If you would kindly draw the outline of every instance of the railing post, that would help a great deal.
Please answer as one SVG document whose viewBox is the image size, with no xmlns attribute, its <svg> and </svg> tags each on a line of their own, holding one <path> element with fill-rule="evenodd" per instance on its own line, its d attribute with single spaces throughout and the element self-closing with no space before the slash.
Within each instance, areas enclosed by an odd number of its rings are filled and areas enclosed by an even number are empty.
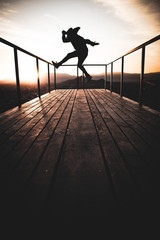
<svg viewBox="0 0 160 240">
<path fill-rule="evenodd" d="M 111 64 L 111 70 L 110 83 L 110 92 L 112 92 L 112 88 L 113 76 L 113 61 Z"/>
<path fill-rule="evenodd" d="M 39 63 L 38 58 L 36 58 L 37 72 L 37 81 L 38 91 L 38 95 L 40 99 L 40 86 L 39 73 Z"/>
<path fill-rule="evenodd" d="M 82 87 L 84 90 L 84 73 L 82 71 Z"/>
<path fill-rule="evenodd" d="M 49 62 L 48 65 L 48 91 L 50 94 L 50 75 Z"/>
<path fill-rule="evenodd" d="M 146 46 L 142 47 L 142 52 L 141 63 L 141 67 L 140 82 L 139 97 L 139 101 L 140 107 L 142 105 L 143 101 L 143 88 L 144 78 L 144 74 L 145 60 L 145 47 Z"/>
<path fill-rule="evenodd" d="M 54 88 L 56 91 L 56 69 L 54 65 Z"/>
<path fill-rule="evenodd" d="M 77 90 L 78 88 L 78 75 L 79 77 L 78 65 L 77 67 Z"/>
<path fill-rule="evenodd" d="M 16 79 L 17 91 L 18 103 L 19 109 L 21 106 L 21 92 L 20 87 L 19 72 L 18 57 L 17 50 L 18 49 L 14 48 L 14 53 L 15 67 Z"/>
<path fill-rule="evenodd" d="M 106 91 L 107 85 L 107 65 L 105 65 L 105 77 L 104 88 Z"/>
<path fill-rule="evenodd" d="M 124 96 L 123 95 L 123 86 L 124 72 L 124 57 L 122 57 L 121 60 L 121 72 L 120 85 L 120 97 Z"/>
</svg>

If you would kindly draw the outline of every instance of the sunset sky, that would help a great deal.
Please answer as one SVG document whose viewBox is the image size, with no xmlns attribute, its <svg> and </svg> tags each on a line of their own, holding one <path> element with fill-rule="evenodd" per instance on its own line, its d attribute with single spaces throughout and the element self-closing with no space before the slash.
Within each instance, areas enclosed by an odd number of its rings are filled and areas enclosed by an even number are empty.
<svg viewBox="0 0 160 240">
<path fill-rule="evenodd" d="M 107 63 L 117 58 L 126 52 L 148 40 L 160 34 L 160 0 L 71 0 L 0 0 L 0 37 L 5 39 L 49 61 L 59 61 L 69 52 L 73 51 L 73 46 L 69 43 L 63 43 L 61 37 L 62 30 L 68 30 L 71 26 L 72 28 L 80 26 L 81 28 L 78 34 L 89 40 L 100 42 L 100 45 L 93 47 L 89 46 L 89 54 L 84 63 Z M 8 50 L 0 44 L 1 57 L 0 58 L 1 63 L 0 70 L 0 79 L 2 79 L 8 70 L 9 55 L 12 55 L 11 49 Z M 160 44 L 158 40 L 158 43 L 154 44 L 146 52 L 148 59 L 154 56 L 156 60 L 160 55 Z M 132 67 L 128 70 L 134 72 L 138 70 L 137 62 L 140 62 L 139 53 L 137 53 L 129 63 Z M 157 60 L 151 63 L 147 59 L 146 63 L 150 71 L 160 71 L 159 61 Z M 22 58 L 21 62 L 26 65 L 31 61 Z M 68 63 L 78 63 L 76 58 L 68 61 Z M 12 73 L 12 65 L 9 72 Z M 31 71 L 33 76 L 34 70 Z"/>
</svg>

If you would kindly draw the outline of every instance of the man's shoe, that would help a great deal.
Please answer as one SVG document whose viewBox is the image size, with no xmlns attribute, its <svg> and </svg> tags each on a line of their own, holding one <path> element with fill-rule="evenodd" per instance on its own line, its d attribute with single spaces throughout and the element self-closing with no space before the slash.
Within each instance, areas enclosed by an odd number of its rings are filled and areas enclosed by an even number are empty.
<svg viewBox="0 0 160 240">
<path fill-rule="evenodd" d="M 87 84 L 91 81 L 92 77 L 90 76 L 88 76 L 85 82 Z"/>
<path fill-rule="evenodd" d="M 58 63 L 57 63 L 53 61 L 52 60 L 53 65 L 57 68 L 59 67 Z"/>
</svg>

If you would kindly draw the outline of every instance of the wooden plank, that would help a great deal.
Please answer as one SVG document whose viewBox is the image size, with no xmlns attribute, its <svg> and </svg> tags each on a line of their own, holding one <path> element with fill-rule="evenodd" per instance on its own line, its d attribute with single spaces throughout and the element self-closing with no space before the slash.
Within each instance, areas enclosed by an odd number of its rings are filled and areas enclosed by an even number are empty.
<svg viewBox="0 0 160 240">
<path fill-rule="evenodd" d="M 2 150 L 1 151 L 1 159 L 5 157 L 5 155 L 9 153 L 11 150 L 15 148 L 17 144 L 21 142 L 25 137 L 34 139 L 35 137 L 39 135 L 39 133 L 50 119 L 52 117 L 53 113 L 53 108 L 54 108 L 56 112 L 59 106 L 61 100 L 61 104 L 62 103 L 70 91 L 66 92 L 65 90 L 65 93 L 57 94 L 57 96 L 53 99 L 51 104 L 47 105 L 46 104 L 46 108 L 43 108 L 38 114 L 24 125 L 19 129 L 12 135 L 7 139 L 7 141 L 2 144 L 1 145 Z"/>
<path fill-rule="evenodd" d="M 140 108 L 138 104 L 135 103 L 125 99 L 118 98 L 117 94 L 113 94 L 112 99 L 114 99 L 114 101 L 117 101 L 122 106 L 127 109 L 131 116 L 139 122 L 140 124 L 145 126 L 146 130 L 150 131 L 153 134 L 160 139 L 159 135 L 160 131 L 160 115 L 151 113 L 151 111 L 147 111 L 146 109 L 142 108 Z M 134 116 L 133 114 L 134 111 Z"/>
<path fill-rule="evenodd" d="M 139 114 L 146 120 L 147 118 L 147 121 L 153 123 L 153 121 L 158 124 L 159 123 L 160 113 L 158 110 L 155 110 L 151 108 L 144 105 L 143 105 L 140 107 L 138 102 L 135 101 L 124 96 L 121 98 L 120 99 L 119 94 L 113 92 L 112 95 L 113 93 L 113 98 L 118 101 L 124 102 L 126 106 L 131 107 L 133 109 Z M 151 116 L 151 120 L 150 118 Z"/>
<path fill-rule="evenodd" d="M 101 92 L 101 94 L 105 97 L 107 102 L 109 103 L 111 100 L 111 103 L 115 105 L 117 108 L 118 109 L 120 110 L 122 114 L 126 115 L 126 116 L 128 123 L 133 123 L 134 127 L 136 124 L 137 128 L 139 125 L 139 131 L 140 129 L 142 130 L 143 128 L 143 133 L 146 134 L 144 133 L 148 134 L 145 136 L 145 140 L 147 135 L 149 136 L 148 140 L 150 138 L 151 138 L 155 139 L 155 135 L 154 137 L 153 133 L 149 132 L 148 131 L 147 127 L 145 125 L 146 120 L 143 121 L 144 124 L 139 123 L 137 120 L 139 118 L 133 116 L 136 115 L 136 112 L 139 111 L 141 112 L 141 115 L 143 115 L 143 113 L 140 109 L 136 110 L 133 110 L 132 113 L 133 113 L 131 116 L 131 111 L 125 107 L 125 102 L 123 105 L 123 102 L 116 100 L 115 99 L 113 95 L 111 99 L 109 96 L 110 95 Z M 157 125 L 155 122 L 154 127 L 157 131 L 159 128 L 159 120 L 158 122 L 157 120 Z M 150 117 L 153 117 L 153 121 L 155 115 L 154 115 L 151 113 Z M 143 137 L 143 134 L 140 135 Z M 153 127 L 152 125 L 151 130 Z M 147 113 L 150 114 L 150 112 Z M 158 125 L 158 129 L 157 127 Z M 158 120 L 158 117 L 157 119 Z"/>
<path fill-rule="evenodd" d="M 108 94 L 106 94 L 104 95 L 107 101 L 107 102 L 111 102 L 117 106 L 115 107 L 118 107 L 122 113 L 124 113 L 130 120 L 129 122 L 127 119 L 127 121 L 129 124 L 132 120 L 132 124 L 134 121 L 134 126 L 136 126 L 137 130 L 139 130 L 141 134 L 141 137 L 147 141 L 153 149 L 157 149 L 157 148 L 159 145 L 159 138 L 153 134 L 153 130 L 152 132 L 153 126 L 148 128 L 148 126 L 146 126 L 145 121 L 139 121 L 139 119 L 136 115 L 135 112 L 137 111 L 130 112 L 124 105 L 126 104 L 123 104 L 120 102 L 115 101 L 115 99 L 114 97 L 110 98 L 108 98 Z M 154 127 L 154 132 L 156 128 L 157 127 Z M 158 128 L 156 131 L 159 132 Z M 103 94 L 102 91 L 101 94 Z"/>
<path fill-rule="evenodd" d="M 51 94 L 47 94 L 49 95 L 49 99 L 48 97 L 44 99 L 35 105 L 31 105 L 28 109 L 23 111 L 23 108 L 22 108 L 18 110 L 16 115 L 13 116 L 15 117 L 9 116 L 5 119 L 5 122 L 0 124 L 0 133 L 2 133 L 7 129 L 11 128 L 12 125 L 19 122 L 20 120 L 25 119 L 23 118 L 29 116 L 29 113 L 31 116 L 33 111 L 34 112 L 37 108 L 37 110 L 41 108 L 39 107 L 43 107 L 43 105 L 49 102 L 51 102 L 54 95 L 56 96 L 56 94 L 50 95 Z"/>
<path fill-rule="evenodd" d="M 102 116 L 98 110 L 90 95 L 90 91 L 85 91 L 89 104 L 95 124 L 96 128 L 101 144 L 104 154 L 106 163 L 108 166 L 112 179 L 116 193 L 117 199 L 120 206 L 125 206 L 129 203 L 130 204 L 136 201 L 137 199 L 138 190 L 137 189 L 133 179 L 130 173 L 126 167 L 125 163 L 122 156 L 119 151 L 113 138 L 102 117 Z M 107 117 L 106 111 L 105 110 L 101 108 L 101 114 L 103 111 L 103 117 L 104 115 Z"/>
<path fill-rule="evenodd" d="M 8 121 L 9 119 L 13 119 L 20 115 L 22 113 L 39 104 L 45 101 L 51 97 L 51 95 L 49 94 L 45 94 L 41 99 L 37 98 L 27 102 L 21 105 L 21 108 L 19 109 L 16 107 L 5 112 L 0 114 L 0 125 L 3 125 L 1 124 L 6 123 L 6 119 Z M 54 95 L 54 92 L 52 92 L 52 95 Z"/>
<path fill-rule="evenodd" d="M 17 114 L 18 109 L 18 105 L 17 107 L 15 107 L 4 112 L 0 113 L 0 121 L 5 118 L 12 115 L 12 118 L 16 112 Z M 37 97 L 29 101 L 22 104 L 23 110 L 24 108 L 28 109 L 26 108 L 30 107 L 31 104 L 35 104 L 39 101 L 39 97 Z M 42 97 L 42 98 L 46 97 L 46 95 L 45 93 Z"/>
<path fill-rule="evenodd" d="M 125 114 L 115 105 L 112 102 L 105 99 L 103 94 L 99 93 L 100 92 L 95 91 L 96 96 L 101 103 L 104 104 L 105 108 L 109 111 L 112 117 L 117 124 L 128 138 L 129 140 L 135 148 L 143 158 L 145 162 L 150 166 L 148 167 L 155 167 L 155 165 L 158 161 L 158 157 L 157 153 L 159 148 L 158 149 L 156 148 L 157 142 L 153 137 L 152 144 L 153 148 L 151 148 L 144 137 L 144 136 L 148 139 L 150 144 L 152 137 L 151 135 L 148 136 L 144 130 Z M 140 134 L 141 132 L 142 136 Z"/>
<path fill-rule="evenodd" d="M 56 132 L 53 136 L 53 140 L 52 144 L 49 148 L 49 145 L 47 149 L 48 153 L 46 152 L 45 156 L 42 159 L 35 173 L 34 173 L 30 184 L 26 195 L 25 196 L 26 201 L 28 202 L 30 197 L 30 201 L 34 204 L 33 208 L 35 207 L 36 209 L 38 206 L 39 210 L 39 212 L 42 208 L 41 203 L 42 205 L 42 200 L 44 200 L 43 193 L 46 198 L 46 192 L 48 189 L 48 185 L 50 185 L 50 182 L 52 178 L 55 162 L 54 159 L 57 158 L 57 155 L 55 151 L 58 151 L 58 148 L 56 147 L 55 148 L 51 147 L 53 144 L 53 146 L 57 146 L 57 145 L 59 141 L 58 139 L 61 137 L 61 131 L 62 131 L 60 126 L 59 131 L 57 127 Z M 88 118 L 88 113 L 85 119 L 85 123 L 83 125 L 83 129 L 85 126 L 86 121 Z M 67 137 L 68 135 L 68 134 L 70 127 L 69 127 L 67 133 Z M 89 124 L 87 124 L 86 126 L 88 129 Z M 74 112 L 74 116 L 76 117 L 76 115 Z M 73 123 L 75 122 L 73 118 Z M 93 140 L 93 135 L 92 137 L 92 142 Z M 79 139 L 79 143 L 81 142 Z M 30 196 L 32 193 L 32 197 Z M 82 113 L 85 114 L 86 112 Z M 78 127 L 77 132 L 79 129 Z M 87 153 L 86 151 L 85 156 Z M 75 149 L 76 151 L 78 150 L 76 149 Z M 102 174 L 100 173 L 99 173 L 100 175 Z M 46 168 L 47 166 L 47 170 Z"/>
<path fill-rule="evenodd" d="M 22 119 L 26 116 L 30 114 L 36 109 L 38 109 L 41 105 L 42 103 L 42 107 L 44 103 L 47 102 L 47 98 L 44 102 L 40 102 L 34 106 L 35 105 L 30 105 L 30 107 L 25 110 L 21 109 L 23 108 L 18 109 L 16 113 L 15 112 L 14 116 L 9 116 L 5 117 L 5 118 L 2 122 L 1 120 L 0 129 L 0 133 L 2 133 L 7 129 L 11 127 L 14 123 L 16 123 Z"/>
<path fill-rule="evenodd" d="M 140 187 L 140 192 L 141 192 L 138 203 L 135 202 L 132 207 L 127 210 L 131 213 L 127 216 L 130 221 L 138 222 L 137 221 L 137 217 L 142 220 L 143 223 L 147 221 L 145 220 L 148 219 L 147 224 L 150 223 L 149 225 L 153 226 L 155 222 L 148 220 L 151 219 L 155 219 L 156 215 L 158 217 L 157 212 L 159 208 L 159 184 L 160 180 L 159 175 L 159 169 L 160 165 L 158 160 L 158 162 L 154 168 L 150 169 L 149 173 L 145 166 L 144 167 L 142 166 L 137 168 L 133 167 L 132 172 L 136 180 Z M 154 162 L 154 156 L 151 156 L 151 161 L 153 160 Z M 103 103 L 103 107 L 107 105 Z M 95 90 L 91 90 L 92 92 L 97 91 Z M 115 134 L 115 139 L 117 139 L 116 135 Z M 146 211 L 147 209 L 147 213 L 146 215 Z M 131 211 L 133 210 L 134 212 Z"/>
<path fill-rule="evenodd" d="M 113 137 L 118 146 L 121 153 L 124 157 L 125 161 L 125 163 L 128 168 L 132 173 L 137 183 L 137 188 L 138 186 L 141 192 L 145 195 L 152 192 L 152 188 L 153 186 L 151 180 L 151 174 L 142 160 L 140 156 L 133 147 L 119 127 L 110 115 L 109 110 L 105 108 L 105 104 L 101 104 L 92 97 L 93 101 L 96 101 L 96 105 L 100 112 L 102 107 L 103 109 L 104 107 L 107 113 L 107 118 L 103 117 L 106 124 L 110 130 Z"/>
<path fill-rule="evenodd" d="M 47 109 L 53 102 L 53 98 L 50 99 L 44 103 L 40 104 L 36 108 L 32 108 L 32 110 L 31 110 L 25 114 L 21 114 L 20 118 L 19 118 L 15 121 L 13 119 L 13 122 L 9 122 L 9 125 L 4 127 L 2 126 L 3 131 L 0 135 L 1 140 L 0 141 L 1 144 L 3 142 L 13 135 L 20 129 L 24 126 L 34 118 L 38 115 L 42 113 L 44 109 Z M 59 100 L 58 99 L 59 95 L 55 96 L 55 99 Z"/>
<path fill-rule="evenodd" d="M 49 131 L 47 139 L 46 136 L 46 132 L 42 131 L 40 135 L 36 139 L 32 145 L 23 157 L 12 173 L 12 174 L 8 175 L 7 187 L 6 189 L 8 196 L 12 197 L 10 203 L 13 207 L 13 202 L 18 207 L 17 212 L 19 208 L 18 205 L 22 206 L 23 202 L 24 191 L 26 187 L 28 182 L 42 160 L 47 161 L 46 154 L 51 159 L 57 154 L 61 146 L 66 129 L 66 126 L 70 112 L 72 107 L 75 94 L 76 90 L 72 90 L 70 94 L 66 98 L 61 106 L 50 121 L 50 125 L 47 125 Z M 47 174 L 46 173 L 45 169 L 50 167 L 45 163 L 45 168 L 43 170 L 43 174 Z M 47 154 L 47 151 L 53 150 L 53 154 Z M 56 148 L 52 148 L 56 143 Z M 51 142 L 54 138 L 55 143 Z M 25 208 L 22 208 L 24 212 Z M 18 152 L 17 155 L 18 157 Z M 52 165 L 52 160 L 51 163 Z M 37 188 L 38 190 L 38 185 Z M 27 205 L 26 207 L 27 210 Z"/>
<path fill-rule="evenodd" d="M 49 118 L 47 122 L 40 123 L 40 121 L 38 128 L 36 125 L 36 134 L 32 133 L 33 130 L 26 135 L 14 148 L 13 151 L 9 152 L 10 153 L 4 157 L 6 158 L 2 158 L 0 162 L 1 166 L 1 172 L 2 172 L 7 176 L 9 176 L 12 171 L 19 163 L 23 159 L 25 155 L 29 150 L 35 142 L 42 138 L 41 142 L 43 142 L 45 146 L 52 132 L 48 130 L 48 136 L 46 133 L 45 128 L 50 128 L 50 124 L 53 128 L 54 125 L 55 127 L 58 122 L 59 118 L 56 118 L 55 120 L 55 117 L 58 113 L 58 117 L 59 117 L 59 113 L 62 114 L 63 110 L 65 107 L 66 102 L 70 96 L 71 92 L 68 97 L 67 93 L 60 101 L 58 101 L 56 106 L 48 113 L 50 117 Z M 43 151 L 43 148 L 40 150 Z"/>
<path fill-rule="evenodd" d="M 32 112 L 26 115 L 23 116 L 25 117 L 21 117 L 18 122 L 13 123 L 13 125 L 11 125 L 11 130 L 9 129 L 3 133 L 6 134 L 10 134 L 10 136 L 11 136 L 21 131 L 22 128 L 23 130 L 23 126 L 26 126 L 26 124 L 31 124 L 29 123 L 35 120 L 36 122 L 36 119 L 40 119 L 40 116 L 42 116 L 49 110 L 47 109 L 51 109 L 53 105 L 54 104 L 59 101 L 59 97 L 60 98 L 66 93 L 64 92 L 62 93 L 58 93 L 53 97 L 52 97 L 47 101 L 45 102 L 37 108 L 37 106 L 34 110 L 33 108 Z"/>
<path fill-rule="evenodd" d="M 110 181 L 105 168 L 101 151 L 90 111 L 86 99 L 85 95 L 83 90 L 78 90 L 77 95 L 67 133 L 57 169 L 53 177 L 48 200 L 46 207 L 46 211 L 54 216 L 60 216 L 64 217 L 75 216 L 106 216 L 115 206 L 115 200 Z"/>
<path fill-rule="evenodd" d="M 155 123 L 160 124 L 159 121 L 160 115 L 159 111 L 152 109 L 144 105 L 143 104 L 140 108 L 139 103 L 138 103 L 135 101 L 130 99 L 123 96 L 124 97 L 120 98 L 119 94 L 112 92 L 112 96 L 115 101 L 122 103 L 124 103 L 124 105 L 130 109 L 130 108 L 135 110 L 138 113 L 136 114 L 140 114 L 142 118 L 143 118 L 152 124 L 153 124 L 153 121 L 155 121 Z M 108 89 L 107 92 L 109 93 Z M 110 93 L 109 95 L 111 96 Z"/>
</svg>

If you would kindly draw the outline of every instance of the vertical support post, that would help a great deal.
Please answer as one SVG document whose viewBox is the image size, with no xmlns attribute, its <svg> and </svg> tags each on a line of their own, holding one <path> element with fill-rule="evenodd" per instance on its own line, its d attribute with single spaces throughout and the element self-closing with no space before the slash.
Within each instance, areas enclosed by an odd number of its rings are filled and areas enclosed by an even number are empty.
<svg viewBox="0 0 160 240">
<path fill-rule="evenodd" d="M 78 79 L 79 75 L 78 66 L 77 67 L 77 90 L 78 88 Z"/>
<path fill-rule="evenodd" d="M 37 72 L 37 81 L 38 91 L 38 95 L 40 99 L 40 85 L 39 72 L 39 63 L 38 58 L 36 58 Z"/>
<path fill-rule="evenodd" d="M 50 94 L 50 75 L 49 62 L 48 65 L 48 91 Z"/>
<path fill-rule="evenodd" d="M 21 106 L 21 92 L 20 87 L 19 72 L 18 57 L 17 50 L 18 49 L 14 48 L 14 53 L 15 67 L 16 79 L 17 91 L 18 103 L 19 109 Z"/>
<path fill-rule="evenodd" d="M 113 76 L 113 61 L 111 64 L 111 70 L 110 83 L 110 92 L 112 92 L 112 88 Z"/>
<path fill-rule="evenodd" d="M 144 78 L 144 74 L 145 60 L 145 47 L 146 46 L 142 47 L 142 51 L 141 64 L 141 69 L 140 82 L 139 97 L 139 105 L 141 106 L 143 102 L 143 88 Z"/>
<path fill-rule="evenodd" d="M 56 69 L 54 65 L 54 88 L 56 91 Z"/>
<path fill-rule="evenodd" d="M 120 85 L 120 96 L 122 99 L 123 93 L 123 86 L 124 72 L 124 57 L 122 57 L 121 60 L 121 72 Z"/>
<path fill-rule="evenodd" d="M 107 65 L 105 65 L 105 77 L 104 88 L 106 91 L 107 85 Z"/>
<path fill-rule="evenodd" d="M 82 87 L 84 90 L 84 73 L 82 71 Z"/>
</svg>

